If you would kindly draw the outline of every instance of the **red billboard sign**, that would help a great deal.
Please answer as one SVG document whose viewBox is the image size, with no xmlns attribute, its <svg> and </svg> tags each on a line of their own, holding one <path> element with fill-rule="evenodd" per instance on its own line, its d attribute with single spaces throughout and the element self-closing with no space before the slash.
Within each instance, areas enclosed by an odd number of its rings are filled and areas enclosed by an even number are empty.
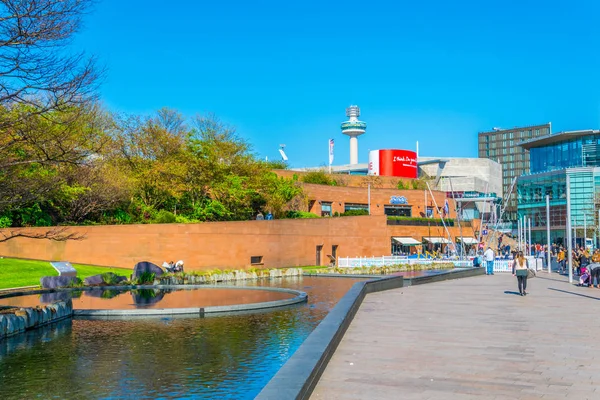
<svg viewBox="0 0 600 400">
<path fill-rule="evenodd" d="M 400 150 L 394 149 L 392 150 L 379 150 L 371 151 L 369 155 L 369 169 L 368 173 L 371 175 L 388 176 L 408 178 L 418 178 L 417 161 L 417 156 L 415 152 L 407 150 Z"/>
</svg>

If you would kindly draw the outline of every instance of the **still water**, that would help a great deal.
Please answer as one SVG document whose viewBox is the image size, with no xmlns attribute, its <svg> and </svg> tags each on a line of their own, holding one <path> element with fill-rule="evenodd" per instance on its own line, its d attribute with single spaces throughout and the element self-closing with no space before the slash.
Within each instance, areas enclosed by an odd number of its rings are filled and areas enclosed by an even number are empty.
<svg viewBox="0 0 600 400">
<path fill-rule="evenodd" d="M 193 289 L 161 289 L 93 290 L 47 293 L 0 299 L 0 305 L 6 306 L 29 307 L 52 303 L 60 300 L 65 301 L 72 298 L 74 310 L 125 309 L 175 308 L 225 306 L 240 304 L 249 304 L 289 299 L 296 296 L 290 293 L 260 290 L 216 288 L 205 287 Z"/>
<path fill-rule="evenodd" d="M 228 316 L 211 318 L 110 320 L 80 320 L 66 321 L 0 341 L 0 398 L 5 399 L 119 399 L 124 398 L 147 399 L 163 398 L 192 399 L 253 399 L 335 304 L 358 279 L 305 277 L 261 282 L 262 286 L 284 287 L 308 292 L 308 302 L 291 308 L 257 314 Z"/>
</svg>

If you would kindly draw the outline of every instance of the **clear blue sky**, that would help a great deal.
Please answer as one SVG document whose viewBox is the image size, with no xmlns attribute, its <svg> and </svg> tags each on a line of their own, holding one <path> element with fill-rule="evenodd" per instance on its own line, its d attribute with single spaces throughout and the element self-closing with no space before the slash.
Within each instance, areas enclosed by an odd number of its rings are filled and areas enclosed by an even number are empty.
<svg viewBox="0 0 600 400">
<path fill-rule="evenodd" d="M 110 110 L 148 114 L 162 107 L 176 108 L 187 116 L 212 112 L 235 127 L 261 157 L 278 158 L 278 145 L 285 142 L 292 167 L 325 165 L 329 137 L 336 140 L 334 165 L 349 163 L 349 143 L 339 130 L 347 105 L 359 104 L 368 132 L 359 138 L 359 162 L 367 162 L 369 149 L 394 148 L 414 149 L 417 139 L 423 156 L 477 157 L 477 131 L 552 122 L 554 131 L 600 127 L 600 35 L 597 25 L 600 15 L 600 3 L 596 0 L 574 0 L 566 2 L 529 1 L 346 1 L 217 1 L 99 0 L 73 45 L 97 56 L 108 71 L 100 92 L 103 102 Z"/>
</svg>

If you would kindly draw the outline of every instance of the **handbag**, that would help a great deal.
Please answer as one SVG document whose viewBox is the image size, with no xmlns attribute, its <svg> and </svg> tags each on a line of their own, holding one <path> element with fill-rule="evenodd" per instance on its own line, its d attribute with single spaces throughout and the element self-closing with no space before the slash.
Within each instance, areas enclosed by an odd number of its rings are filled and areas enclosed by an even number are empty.
<svg viewBox="0 0 600 400">
<path fill-rule="evenodd" d="M 536 273 L 533 269 L 529 268 L 527 270 L 527 275 L 528 279 L 534 278 L 536 277 Z"/>
</svg>

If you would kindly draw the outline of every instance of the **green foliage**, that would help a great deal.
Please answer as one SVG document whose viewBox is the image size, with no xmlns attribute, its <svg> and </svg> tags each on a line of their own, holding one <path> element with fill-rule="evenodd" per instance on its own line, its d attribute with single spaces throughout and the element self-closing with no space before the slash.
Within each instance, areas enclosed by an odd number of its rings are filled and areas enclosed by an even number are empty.
<svg viewBox="0 0 600 400">
<path fill-rule="evenodd" d="M 52 220 L 50 215 L 41 208 L 40 204 L 36 203 L 29 207 L 23 208 L 14 213 L 21 222 L 21 226 L 34 226 L 38 227 L 47 226 L 52 226 Z"/>
<path fill-rule="evenodd" d="M 150 117 L 110 115 L 95 106 L 81 111 L 82 119 L 68 127 L 69 131 L 62 136 L 70 141 L 61 145 L 70 151 L 68 162 L 33 162 L 38 150 L 36 142 L 11 148 L 9 162 L 14 163 L 13 171 L 0 171 L 0 203 L 0 227 L 150 223 L 191 223 L 207 221 L 251 220 L 260 212 L 282 218 L 287 211 L 304 209 L 306 200 L 297 176 L 291 179 L 278 177 L 271 169 L 287 168 L 286 163 L 257 160 L 248 142 L 237 136 L 234 129 L 223 124 L 213 117 L 197 118 L 189 124 L 174 110 L 162 109 Z M 35 121 L 36 137 L 51 140 L 43 151 L 60 151 L 58 125 L 50 125 L 41 119 Z M 64 115 L 55 110 L 58 122 L 70 116 L 73 110 L 66 110 Z M 0 159 L 6 138 L 0 136 Z"/>
<path fill-rule="evenodd" d="M 116 274 L 112 272 L 107 272 L 102 274 L 102 279 L 105 284 L 110 285 L 114 285 L 118 284 L 118 280 L 119 276 Z"/>
<path fill-rule="evenodd" d="M 175 223 L 181 223 L 185 224 L 190 223 L 195 223 L 199 222 L 198 220 L 190 217 L 179 215 L 178 216 L 177 214 Z"/>
<path fill-rule="evenodd" d="M 117 290 L 102 290 L 101 297 L 101 298 L 106 299 L 110 299 L 115 297 L 119 295 L 121 292 Z"/>
<path fill-rule="evenodd" d="M 0 228 L 7 228 L 12 226 L 12 219 L 8 216 L 1 216 L 0 219 Z"/>
<path fill-rule="evenodd" d="M 334 186 L 338 186 L 336 179 L 331 178 L 329 174 L 322 170 L 312 171 L 306 173 L 300 178 L 302 182 L 312 184 L 316 184 Z"/>
<path fill-rule="evenodd" d="M 342 217 L 347 216 L 360 216 L 369 215 L 369 214 L 368 210 L 358 209 L 354 209 L 356 210 L 349 210 L 342 213 L 338 215 Z"/>
<path fill-rule="evenodd" d="M 408 188 L 407 187 L 406 185 L 405 187 L 405 183 L 401 180 L 399 180 L 397 185 L 397 189 L 403 190 Z"/>
<path fill-rule="evenodd" d="M 74 288 L 83 287 L 84 285 L 84 284 L 83 280 L 79 277 L 75 277 L 69 286 L 69 287 Z"/>
<path fill-rule="evenodd" d="M 428 188 L 426 180 L 420 179 L 415 179 L 411 181 L 411 183 L 412 189 L 417 190 L 427 190 Z"/>
<path fill-rule="evenodd" d="M 388 216 L 387 219 L 390 220 L 411 221 L 426 222 L 437 223 L 441 224 L 442 223 L 442 219 L 436 218 L 414 217 L 392 216 Z M 444 218 L 444 223 L 447 224 L 452 224 L 454 223 L 454 219 L 450 218 Z"/>
<path fill-rule="evenodd" d="M 172 213 L 166 210 L 159 210 L 154 219 L 154 223 L 164 224 L 177 222 L 177 220 L 176 216 Z"/>
<path fill-rule="evenodd" d="M 143 272 L 137 279 L 135 283 L 135 284 L 139 285 L 146 284 L 151 284 L 154 282 L 155 278 L 155 273 L 147 272 Z"/>
<path fill-rule="evenodd" d="M 283 216 L 283 218 L 292 219 L 304 219 L 321 218 L 321 217 L 313 213 L 301 211 L 287 211 Z"/>
<path fill-rule="evenodd" d="M 103 214 L 102 221 L 107 224 L 128 224 L 132 222 L 132 215 L 121 209 L 117 209 L 111 212 L 107 212 Z"/>
</svg>

